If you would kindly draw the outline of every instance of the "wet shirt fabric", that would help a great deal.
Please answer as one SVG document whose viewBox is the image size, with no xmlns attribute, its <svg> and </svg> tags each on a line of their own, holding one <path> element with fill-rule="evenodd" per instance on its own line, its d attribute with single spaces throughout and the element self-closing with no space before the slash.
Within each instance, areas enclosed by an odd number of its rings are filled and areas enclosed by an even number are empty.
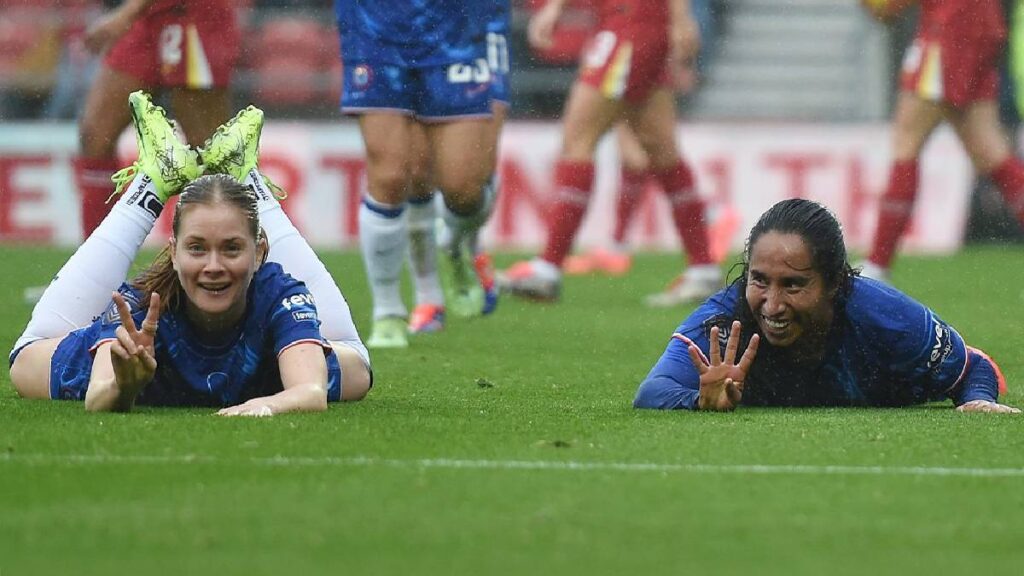
<svg viewBox="0 0 1024 576">
<path fill-rule="evenodd" d="M 758 354 L 744 384 L 742 404 L 766 406 L 904 406 L 950 398 L 958 405 L 977 399 L 996 401 L 998 385 L 996 367 L 986 358 L 967 347 L 959 334 L 933 311 L 890 286 L 869 279 L 855 278 L 853 288 L 844 306 L 837 310 L 822 360 L 811 367 L 788 361 L 785 349 L 774 348 L 762 337 Z M 687 341 L 692 341 L 710 358 L 710 329 L 719 326 L 720 349 L 724 351 L 739 300 L 739 288 L 735 283 L 707 300 L 678 327 L 665 351 L 640 386 L 633 404 L 639 408 L 696 409 L 700 374 L 690 360 Z M 752 334 L 741 334 L 740 354 L 746 347 Z"/>
<path fill-rule="evenodd" d="M 218 342 L 204 342 L 186 317 L 182 307 L 164 311 L 160 317 L 155 345 L 158 367 L 153 381 L 145 387 L 135 403 L 142 405 L 220 407 L 234 405 L 255 397 L 273 394 L 283 389 L 277 362 L 278 355 L 290 346 L 302 343 L 314 343 L 324 348 L 328 367 L 328 400 L 339 401 L 341 390 L 341 373 L 337 358 L 330 345 L 321 335 L 315 302 L 304 284 L 288 275 L 278 263 L 266 263 L 256 272 L 247 295 L 246 314 L 241 324 Z M 72 332 L 59 344 L 51 362 L 51 398 L 83 400 L 88 388 L 94 352 L 102 344 L 113 339 L 120 320 L 113 302 L 104 313 L 89 326 Z M 119 290 L 128 302 L 137 326 L 141 326 L 147 310 L 140 304 L 143 294 L 124 283 Z"/>
</svg>

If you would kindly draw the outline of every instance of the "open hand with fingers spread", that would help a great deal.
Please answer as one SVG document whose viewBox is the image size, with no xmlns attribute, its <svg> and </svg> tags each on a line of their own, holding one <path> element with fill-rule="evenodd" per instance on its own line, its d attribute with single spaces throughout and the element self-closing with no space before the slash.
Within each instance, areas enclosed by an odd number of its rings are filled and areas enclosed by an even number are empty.
<svg viewBox="0 0 1024 576">
<path fill-rule="evenodd" d="M 136 325 L 127 302 L 120 293 L 114 292 L 113 297 L 121 322 L 116 331 L 116 340 L 111 346 L 111 360 L 117 385 L 123 398 L 135 398 L 154 377 L 157 365 L 154 345 L 160 313 L 160 296 L 154 292 L 151 296 L 146 316 L 140 330 Z"/>
<path fill-rule="evenodd" d="M 688 350 L 691 360 L 700 374 L 698 405 L 699 410 L 726 411 L 734 410 L 741 400 L 744 382 L 755 357 L 759 343 L 759 336 L 755 334 L 751 339 L 740 360 L 736 362 L 740 339 L 741 325 L 739 321 L 734 321 L 729 335 L 723 359 L 718 340 L 719 330 L 717 326 L 711 328 L 710 339 L 710 359 L 705 358 L 696 344 L 690 343 Z"/>
</svg>

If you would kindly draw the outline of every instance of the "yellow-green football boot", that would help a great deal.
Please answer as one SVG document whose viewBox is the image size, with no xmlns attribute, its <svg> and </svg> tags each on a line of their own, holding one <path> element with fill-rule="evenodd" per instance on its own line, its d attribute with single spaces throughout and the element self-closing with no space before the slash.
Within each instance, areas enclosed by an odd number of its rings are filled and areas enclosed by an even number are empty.
<svg viewBox="0 0 1024 576">
<path fill-rule="evenodd" d="M 251 105 L 237 113 L 236 116 L 219 127 L 200 149 L 199 153 L 207 173 L 221 173 L 230 175 L 240 182 L 244 182 L 252 169 L 256 167 L 258 163 L 260 140 L 264 118 L 262 110 Z"/>
<path fill-rule="evenodd" d="M 114 195 L 119 194 L 139 171 L 150 178 L 160 200 L 165 203 L 171 197 L 179 193 L 184 186 L 200 176 L 203 172 L 198 163 L 198 154 L 179 139 L 163 108 L 154 104 L 149 94 L 142 91 L 136 91 L 129 95 L 129 103 L 136 132 L 138 151 L 138 159 L 131 165 L 115 173 L 112 178 L 116 185 Z"/>
<path fill-rule="evenodd" d="M 374 320 L 370 336 L 364 344 L 371 349 L 386 349 L 407 348 L 409 345 L 406 322 L 404 318 L 400 317 L 385 317 Z"/>
</svg>

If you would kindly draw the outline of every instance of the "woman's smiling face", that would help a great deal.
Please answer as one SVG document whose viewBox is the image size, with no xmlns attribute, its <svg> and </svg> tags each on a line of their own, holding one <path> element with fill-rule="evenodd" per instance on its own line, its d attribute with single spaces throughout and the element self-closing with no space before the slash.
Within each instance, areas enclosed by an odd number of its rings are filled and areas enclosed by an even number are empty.
<svg viewBox="0 0 1024 576">
<path fill-rule="evenodd" d="M 266 250 L 253 236 L 246 215 L 238 208 L 226 202 L 216 202 L 209 204 L 198 204 L 190 206 L 181 218 L 178 234 L 172 241 L 172 262 L 186 296 L 188 316 L 200 328 L 218 329 L 232 326 L 240 320 L 245 311 L 247 290 L 261 260 L 260 250 Z"/>
<path fill-rule="evenodd" d="M 750 250 L 749 264 L 746 282 L 746 299 L 762 334 L 772 346 L 789 347 L 810 335 L 816 342 L 828 332 L 833 316 L 833 300 L 836 291 L 826 286 L 820 272 L 814 268 L 813 255 L 799 234 L 770 231 L 760 236 Z"/>
</svg>

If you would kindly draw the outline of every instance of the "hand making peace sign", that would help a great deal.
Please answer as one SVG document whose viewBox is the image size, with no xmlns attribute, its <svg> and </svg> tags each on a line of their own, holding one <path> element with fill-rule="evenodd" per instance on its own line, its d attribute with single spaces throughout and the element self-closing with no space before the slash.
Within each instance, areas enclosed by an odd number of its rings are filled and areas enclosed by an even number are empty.
<svg viewBox="0 0 1024 576">
<path fill-rule="evenodd" d="M 691 342 L 688 347 L 690 358 L 700 375 L 700 383 L 698 406 L 699 410 L 731 411 L 738 405 L 742 397 L 743 385 L 747 374 L 756 355 L 759 343 L 759 335 L 753 335 L 739 362 L 734 363 L 738 351 L 741 328 L 740 321 L 734 321 L 729 335 L 723 360 L 720 350 L 717 326 L 712 327 L 710 333 L 710 363 L 703 355 L 699 348 Z"/>
<path fill-rule="evenodd" d="M 148 310 L 140 331 L 136 326 L 129 307 L 123 296 L 115 291 L 113 297 L 122 324 L 115 330 L 117 339 L 111 346 L 111 359 L 117 385 L 123 395 L 133 398 L 153 379 L 157 365 L 154 344 L 160 313 L 160 296 L 155 292 L 151 294 Z"/>
</svg>

